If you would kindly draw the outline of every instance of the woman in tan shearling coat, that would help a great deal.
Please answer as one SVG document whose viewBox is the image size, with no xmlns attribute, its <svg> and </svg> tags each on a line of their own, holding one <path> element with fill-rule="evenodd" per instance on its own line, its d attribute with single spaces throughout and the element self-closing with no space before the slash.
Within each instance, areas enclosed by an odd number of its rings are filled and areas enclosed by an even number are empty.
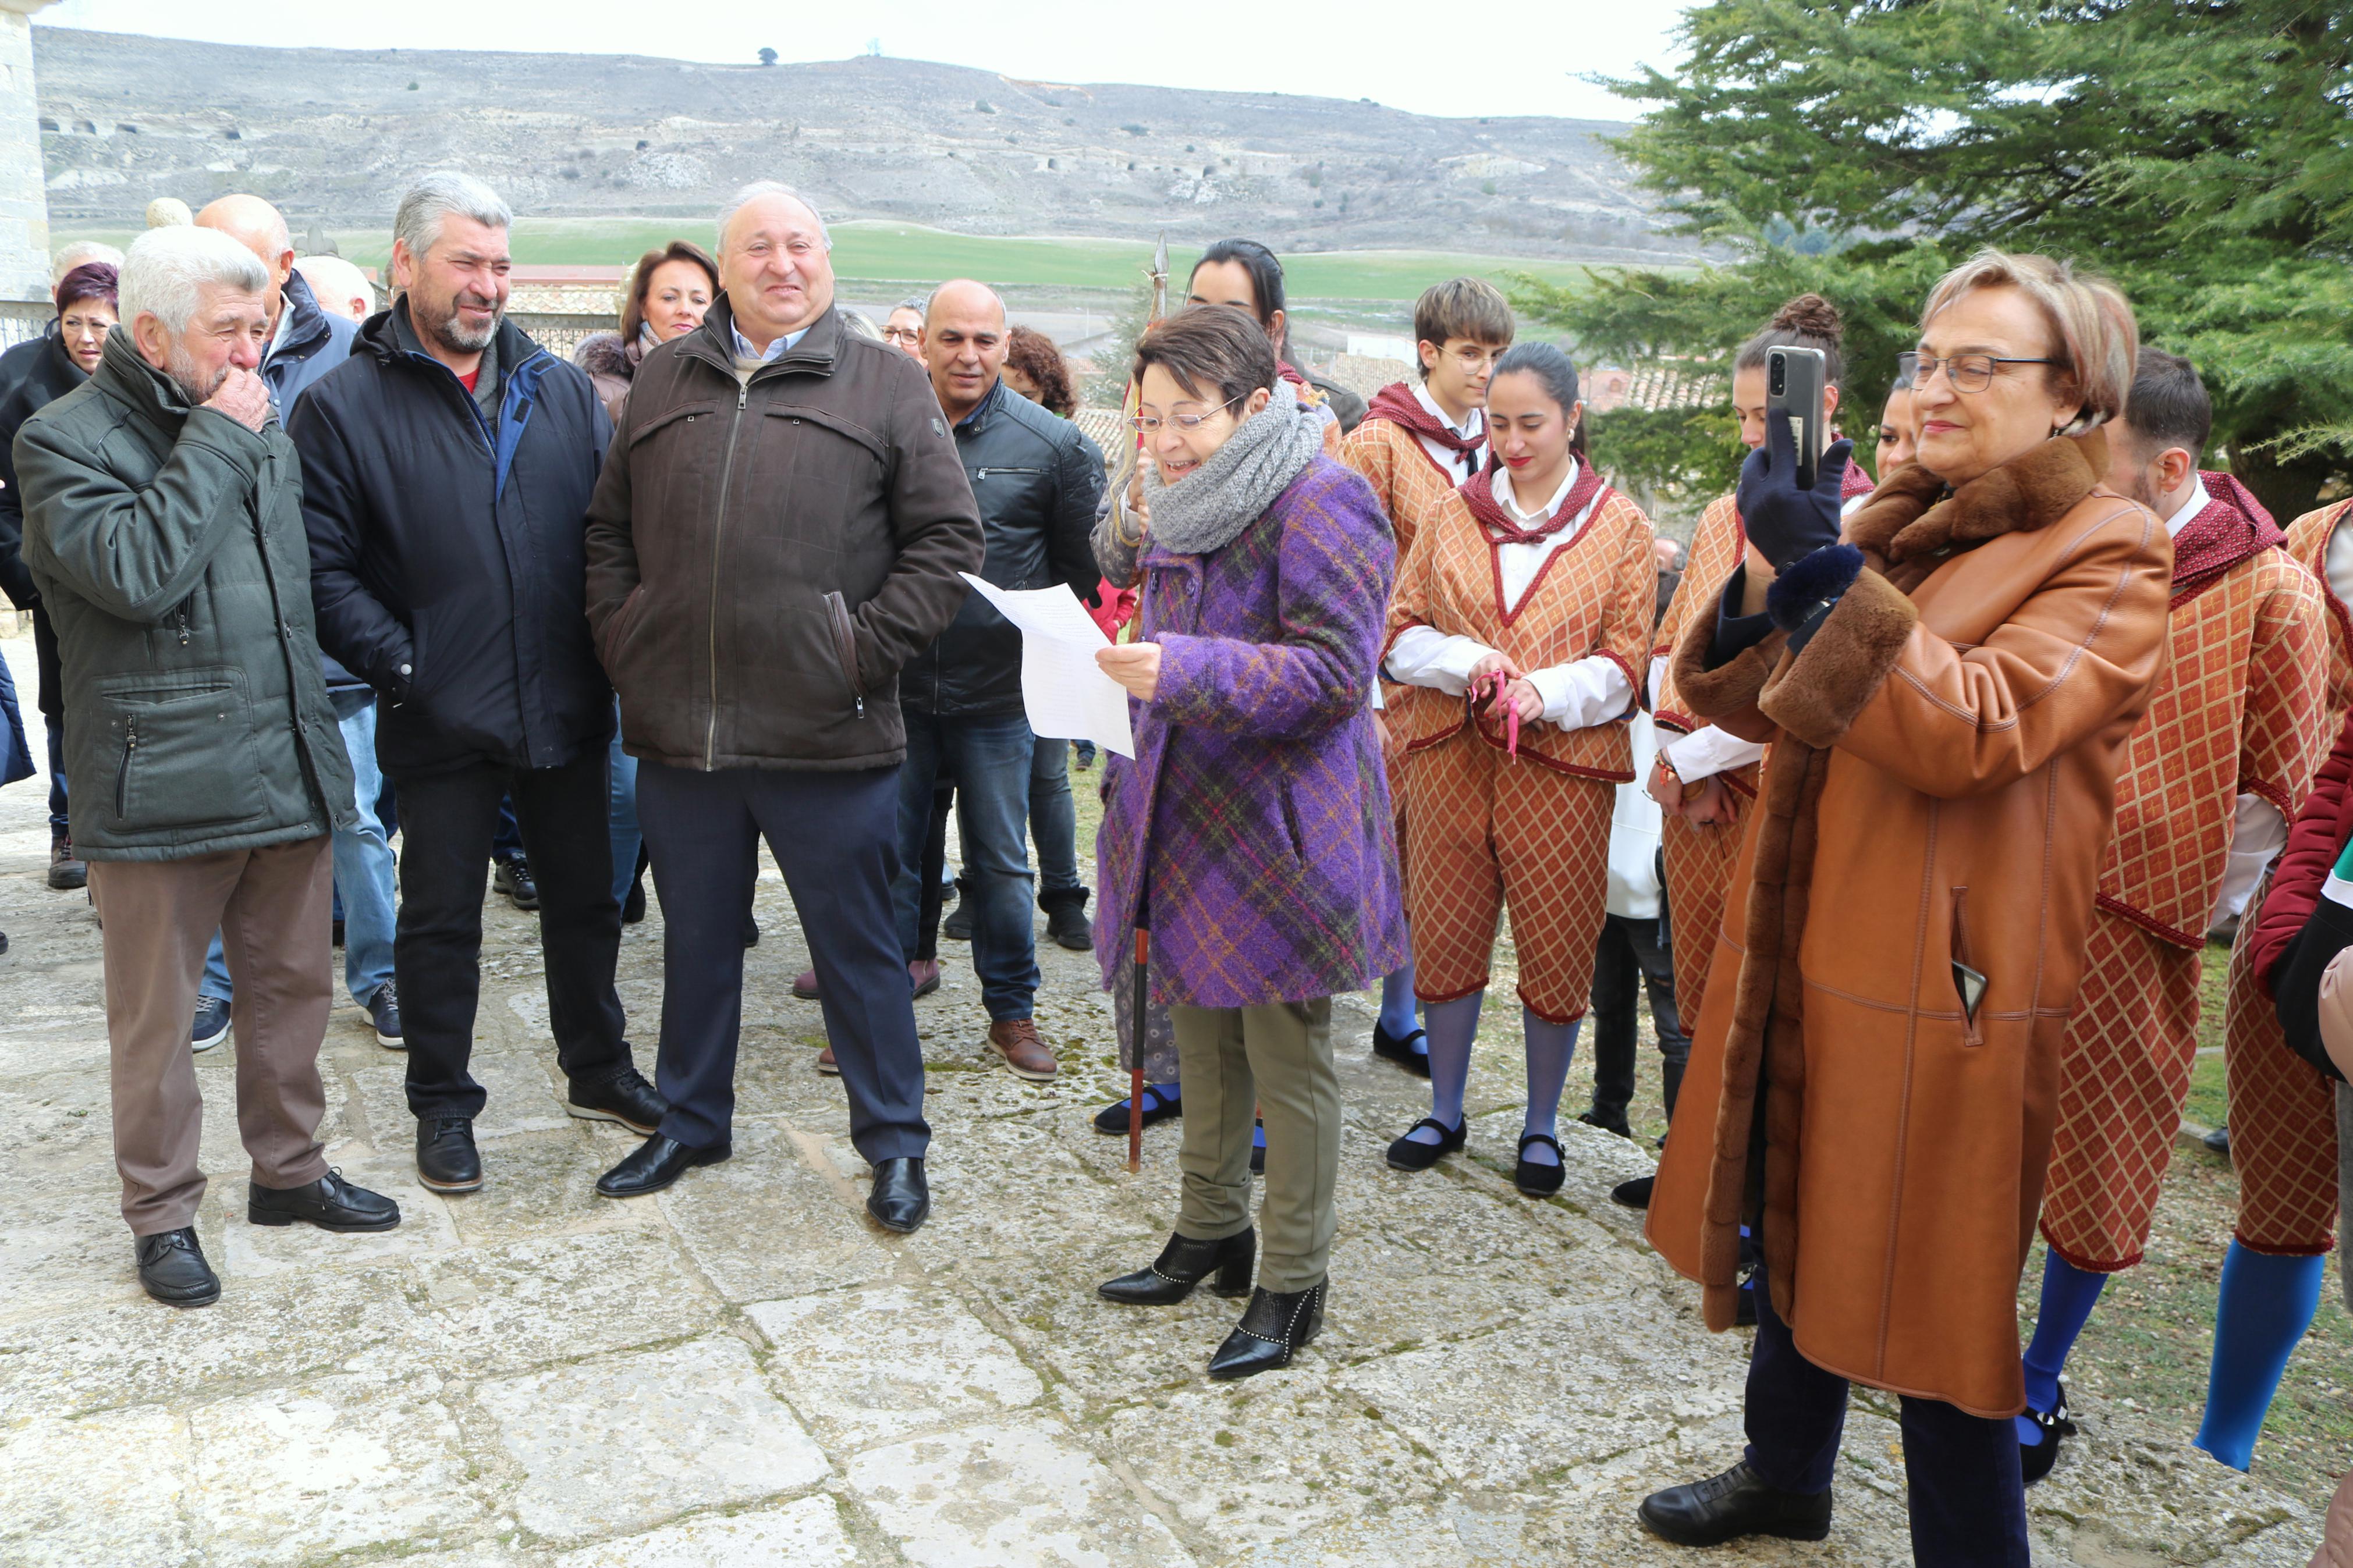
<svg viewBox="0 0 2353 1568">
<path fill-rule="evenodd" d="M 1647 1499 L 1642 1519 L 1668 1540 L 1703 1546 L 1753 1533 L 1821 1539 L 1849 1379 L 1901 1394 L 1915 1561 L 1987 1568 L 2029 1562 L 2013 1415 L 2022 1405 L 2014 1291 L 2032 1236 L 2051 1135 L 2057 1053 L 2075 996 L 2121 750 L 2162 666 L 2171 550 L 2160 523 L 2142 507 L 2105 489 L 2105 422 L 2118 414 L 2132 376 L 2137 332 L 2122 295 L 2043 258 L 1985 252 L 1940 281 L 1924 310 L 1915 403 L 1920 447 L 1839 531 L 1835 447 L 1811 492 L 1795 488 L 1785 426 L 1744 472 L 1741 508 L 1751 546 L 1716 615 L 1697 618 L 1674 652 L 1676 684 L 1700 716 L 1773 747 L 1760 795 L 1728 896 L 1683 1095 L 1707 1112 L 1678 1118 L 1656 1183 L 1649 1235 L 1674 1268 L 1703 1283 L 1709 1326 L 1732 1325 L 1744 1222 L 1762 1244 L 1745 1459 L 1724 1475 Z"/>
</svg>

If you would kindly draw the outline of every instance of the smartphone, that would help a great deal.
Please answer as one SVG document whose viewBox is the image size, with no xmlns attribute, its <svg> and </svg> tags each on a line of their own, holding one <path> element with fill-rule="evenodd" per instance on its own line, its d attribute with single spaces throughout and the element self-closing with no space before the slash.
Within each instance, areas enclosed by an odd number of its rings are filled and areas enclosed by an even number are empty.
<svg viewBox="0 0 2353 1568">
<path fill-rule="evenodd" d="M 1816 481 L 1827 439 L 1827 421 L 1824 409 L 1827 363 L 1823 351 L 1795 347 L 1775 347 L 1767 350 L 1767 418 L 1783 417 L 1788 419 L 1797 456 L 1795 480 L 1801 489 L 1810 489 Z"/>
</svg>

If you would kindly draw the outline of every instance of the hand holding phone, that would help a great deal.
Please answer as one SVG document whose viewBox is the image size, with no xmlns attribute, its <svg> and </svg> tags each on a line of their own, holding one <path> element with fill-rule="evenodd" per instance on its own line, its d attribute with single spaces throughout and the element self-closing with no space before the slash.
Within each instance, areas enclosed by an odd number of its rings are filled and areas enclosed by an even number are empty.
<svg viewBox="0 0 2353 1568">
<path fill-rule="evenodd" d="M 1767 414 L 1768 431 L 1776 421 L 1785 421 L 1792 435 L 1795 450 L 1795 479 L 1799 489 L 1813 489 L 1819 474 L 1827 438 L 1827 415 L 1824 407 L 1828 362 L 1823 351 L 1799 347 L 1773 347 L 1767 352 Z"/>
</svg>

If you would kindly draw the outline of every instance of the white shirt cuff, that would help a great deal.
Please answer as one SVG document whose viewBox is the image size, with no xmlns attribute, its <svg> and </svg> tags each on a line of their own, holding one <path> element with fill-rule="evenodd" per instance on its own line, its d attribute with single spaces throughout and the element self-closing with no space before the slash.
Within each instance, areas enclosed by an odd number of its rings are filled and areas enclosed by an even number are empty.
<svg viewBox="0 0 2353 1568">
<path fill-rule="evenodd" d="M 1451 696 L 1462 696 L 1467 690 L 1472 669 L 1493 651 L 1468 637 L 1445 635 L 1428 626 L 1415 626 L 1399 633 L 1385 663 L 1392 678 L 1403 683 L 1439 689 Z"/>
<path fill-rule="evenodd" d="M 1543 718 L 1570 731 L 1613 721 L 1627 711 L 1634 691 L 1622 668 L 1613 659 L 1595 655 L 1567 665 L 1552 667 L 1530 672 L 1527 678 L 1545 701 Z"/>
<path fill-rule="evenodd" d="M 2262 795 L 2250 793 L 2238 795 L 2230 847 L 2216 910 L 2209 928 L 2232 916 L 2242 915 L 2265 869 L 2285 845 L 2288 826 L 2275 805 Z"/>
<path fill-rule="evenodd" d="M 1652 658 L 1648 668 L 1646 686 L 1649 708 L 1655 713 L 1669 666 L 1669 658 L 1662 656 Z"/>
<path fill-rule="evenodd" d="M 1721 773 L 1728 772 L 1762 759 L 1767 750 L 1765 744 L 1743 740 L 1712 724 L 1670 742 L 1662 741 L 1659 749 L 1679 777 L 1687 783 L 1695 783 Z"/>
</svg>

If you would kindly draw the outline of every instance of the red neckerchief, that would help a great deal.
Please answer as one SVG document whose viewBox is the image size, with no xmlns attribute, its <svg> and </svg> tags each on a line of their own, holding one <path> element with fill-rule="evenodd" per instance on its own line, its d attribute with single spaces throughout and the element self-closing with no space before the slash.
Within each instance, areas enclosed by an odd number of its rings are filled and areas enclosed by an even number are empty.
<svg viewBox="0 0 2353 1568">
<path fill-rule="evenodd" d="M 2232 475 L 2201 471 L 2200 475 L 2211 502 L 2175 535 L 2171 604 L 2177 606 L 2196 595 L 2236 565 L 2265 550 L 2284 544 L 2285 536 L 2261 503 Z"/>
<path fill-rule="evenodd" d="M 1372 398 L 1365 420 L 1388 420 L 1414 436 L 1466 458 L 1474 473 L 1479 467 L 1478 457 L 1487 441 L 1483 423 L 1479 436 L 1465 438 L 1431 413 L 1401 381 L 1384 387 Z"/>
<path fill-rule="evenodd" d="M 1524 525 L 1512 516 L 1493 494 L 1491 475 L 1475 475 L 1458 489 L 1491 544 L 1534 543 L 1547 539 L 1583 514 L 1597 495 L 1607 488 L 1592 463 L 1580 461 L 1578 474 L 1568 493 L 1550 517 L 1537 525 Z"/>
<path fill-rule="evenodd" d="M 1303 390 L 1312 390 L 1311 384 L 1303 374 L 1287 361 L 1278 358 L 1278 372 L 1281 379 Z"/>
<path fill-rule="evenodd" d="M 1841 503 L 1860 496 L 1869 495 L 1875 488 L 1875 481 L 1861 466 L 1855 456 L 1851 454 L 1843 472 L 1841 495 Z"/>
</svg>

